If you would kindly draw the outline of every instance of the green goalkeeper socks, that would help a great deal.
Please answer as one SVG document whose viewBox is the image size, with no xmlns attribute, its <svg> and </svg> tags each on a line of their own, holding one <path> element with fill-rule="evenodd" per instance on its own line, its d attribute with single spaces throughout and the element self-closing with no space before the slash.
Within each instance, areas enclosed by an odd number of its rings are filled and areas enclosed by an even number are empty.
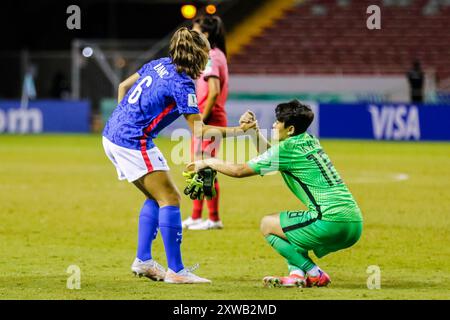
<svg viewBox="0 0 450 320">
<path fill-rule="evenodd" d="M 301 270 L 307 271 L 313 268 L 315 265 L 312 260 L 308 257 L 307 253 L 302 253 L 297 251 L 295 246 L 294 246 L 286 240 L 274 235 L 269 235 L 265 237 L 267 242 L 282 256 L 287 260 L 289 267 L 289 272 L 293 271 L 295 267 Z"/>
</svg>

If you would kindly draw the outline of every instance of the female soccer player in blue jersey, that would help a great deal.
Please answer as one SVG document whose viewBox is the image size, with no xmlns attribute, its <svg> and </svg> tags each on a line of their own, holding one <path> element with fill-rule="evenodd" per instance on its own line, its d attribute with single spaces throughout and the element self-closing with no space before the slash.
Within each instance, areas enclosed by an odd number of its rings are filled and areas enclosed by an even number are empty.
<svg viewBox="0 0 450 320">
<path fill-rule="evenodd" d="M 168 57 L 152 61 L 146 64 L 138 71 L 120 84 L 118 92 L 118 105 L 106 125 L 103 134 L 103 144 L 106 154 L 116 168 L 120 180 L 126 179 L 134 184 L 147 198 L 140 212 L 139 220 L 137 256 L 131 268 L 135 274 L 143 275 L 153 280 L 163 280 L 169 283 L 208 283 L 212 281 L 197 276 L 189 269 L 183 266 L 180 247 L 182 236 L 182 230 L 180 208 L 180 194 L 168 173 L 169 169 L 164 157 L 153 141 L 160 131 L 171 123 L 181 115 L 185 117 L 192 131 L 199 136 L 209 129 L 219 130 L 223 136 L 233 136 L 253 126 L 244 123 L 239 127 L 216 127 L 204 125 L 198 108 L 193 79 L 198 78 L 208 62 L 209 43 L 205 37 L 197 32 L 183 27 L 176 31 L 171 39 Z M 156 238 L 158 227 L 163 239 L 168 265 L 167 272 L 162 266 L 152 259 L 151 249 L 152 241 Z M 201 124 L 199 132 L 194 132 L 194 124 Z"/>
</svg>

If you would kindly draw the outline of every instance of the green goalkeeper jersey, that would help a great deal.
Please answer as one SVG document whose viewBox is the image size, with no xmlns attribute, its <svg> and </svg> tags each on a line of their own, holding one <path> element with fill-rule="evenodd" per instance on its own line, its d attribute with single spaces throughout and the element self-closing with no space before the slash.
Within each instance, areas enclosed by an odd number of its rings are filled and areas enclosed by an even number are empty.
<svg viewBox="0 0 450 320">
<path fill-rule="evenodd" d="M 316 218 L 326 221 L 363 221 L 362 216 L 359 208 L 352 195 L 331 162 L 328 156 L 323 150 L 318 139 L 308 133 L 304 133 L 287 139 L 277 145 L 273 146 L 267 151 L 259 156 L 249 161 L 248 164 L 255 172 L 261 175 L 276 171 L 280 171 L 286 184 L 299 200 L 307 206 L 309 210 L 316 214 Z"/>
</svg>

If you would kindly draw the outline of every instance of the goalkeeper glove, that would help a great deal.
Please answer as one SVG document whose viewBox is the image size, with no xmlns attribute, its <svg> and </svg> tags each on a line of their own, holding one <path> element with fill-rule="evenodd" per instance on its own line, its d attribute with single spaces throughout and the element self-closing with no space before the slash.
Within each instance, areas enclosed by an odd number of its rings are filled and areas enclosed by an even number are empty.
<svg viewBox="0 0 450 320">
<path fill-rule="evenodd" d="M 199 172 L 183 172 L 183 176 L 187 178 L 186 180 L 187 184 L 188 184 L 184 190 L 184 195 L 189 195 L 192 200 L 202 200 L 205 196 L 210 199 L 216 196 L 215 181 L 216 175 L 216 171 L 210 168 L 200 169 Z"/>
</svg>

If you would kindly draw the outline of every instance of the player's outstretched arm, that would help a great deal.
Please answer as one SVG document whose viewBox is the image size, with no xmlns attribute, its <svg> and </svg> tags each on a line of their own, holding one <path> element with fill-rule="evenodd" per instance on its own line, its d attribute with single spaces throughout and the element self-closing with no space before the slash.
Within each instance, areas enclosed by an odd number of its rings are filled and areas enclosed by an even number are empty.
<svg viewBox="0 0 450 320">
<path fill-rule="evenodd" d="M 271 148 L 271 145 L 264 135 L 261 132 L 258 125 L 258 123 L 256 120 L 256 124 L 255 128 L 256 132 L 256 136 L 252 136 L 253 139 L 252 139 L 259 154 L 261 154 L 265 152 L 270 148 Z"/>
<path fill-rule="evenodd" d="M 254 113 L 250 110 L 249 110 L 243 114 L 240 118 L 239 124 L 251 123 L 254 122 L 255 124 L 256 135 L 254 137 L 252 134 L 252 140 L 259 154 L 266 152 L 270 147 L 271 149 L 271 145 L 265 137 L 260 131 L 259 127 L 258 122 Z"/>
<path fill-rule="evenodd" d="M 195 161 L 187 165 L 187 170 L 192 171 L 198 171 L 204 168 L 208 167 L 230 177 L 241 178 L 252 176 L 258 174 L 246 164 L 235 164 L 227 163 L 219 159 L 213 158 L 208 159 Z"/>
<path fill-rule="evenodd" d="M 194 135 L 194 136 L 199 137 L 205 136 L 208 134 L 208 130 L 219 132 L 224 137 L 234 137 L 244 133 L 250 129 L 254 128 L 256 124 L 255 122 L 243 123 L 239 125 L 241 126 L 235 127 L 223 127 L 207 125 L 203 124 L 202 118 L 200 114 L 185 114 L 185 117 L 190 128 Z"/>
<path fill-rule="evenodd" d="M 119 84 L 118 91 L 118 103 L 120 103 L 128 91 L 134 84 L 139 78 L 141 76 L 137 73 L 135 73 L 129 77 Z"/>
</svg>

